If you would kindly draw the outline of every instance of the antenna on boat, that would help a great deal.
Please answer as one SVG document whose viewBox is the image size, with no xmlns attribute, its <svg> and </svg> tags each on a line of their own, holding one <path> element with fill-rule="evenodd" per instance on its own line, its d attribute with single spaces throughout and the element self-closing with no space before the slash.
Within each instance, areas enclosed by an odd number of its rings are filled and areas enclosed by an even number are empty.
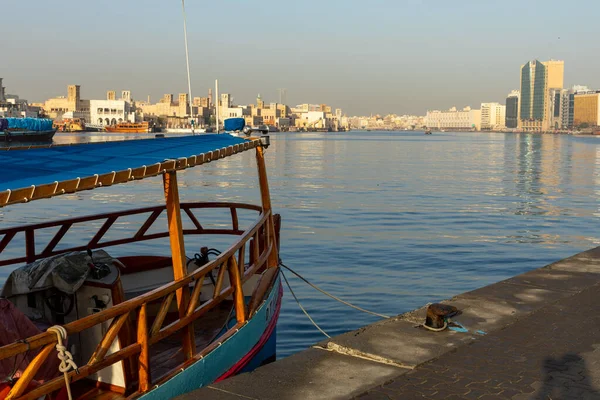
<svg viewBox="0 0 600 400">
<path fill-rule="evenodd" d="M 187 36 L 186 16 L 185 9 L 184 0 L 182 0 L 183 21 L 185 46 L 186 58 L 187 73 L 188 81 L 188 102 L 190 109 L 190 115 L 193 121 L 192 94 L 190 73 L 188 45 Z M 194 134 L 194 121 L 192 123 L 192 134 Z"/>
<path fill-rule="evenodd" d="M 215 103 L 216 123 L 216 132 L 218 135 L 219 131 L 219 104 L 220 102 L 218 88 L 218 80 L 215 80 L 215 97 L 216 103 Z"/>
</svg>

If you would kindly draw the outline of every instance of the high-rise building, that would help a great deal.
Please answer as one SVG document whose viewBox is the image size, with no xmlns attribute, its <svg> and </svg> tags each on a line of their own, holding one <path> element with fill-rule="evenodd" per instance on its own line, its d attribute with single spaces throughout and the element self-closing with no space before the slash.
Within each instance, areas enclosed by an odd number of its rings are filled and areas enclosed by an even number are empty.
<svg viewBox="0 0 600 400">
<path fill-rule="evenodd" d="M 5 100 L 5 88 L 3 86 L 3 82 L 2 84 L 3 78 L 0 78 L 0 102 L 6 101 Z"/>
<path fill-rule="evenodd" d="M 574 93 L 574 103 L 573 126 L 577 128 L 584 127 L 587 125 L 587 127 L 595 127 L 600 125 L 600 92 L 595 92 L 589 93 Z"/>
<path fill-rule="evenodd" d="M 534 60 L 527 63 L 521 67 L 521 93 L 519 111 L 519 128 L 525 131 L 540 132 L 546 131 L 550 128 L 552 111 L 551 106 L 550 90 L 555 89 L 562 89 L 564 82 L 564 61 L 551 60 L 544 62 Z"/>
<path fill-rule="evenodd" d="M 512 90 L 509 94 L 506 100 L 506 111 L 505 124 L 506 128 L 512 129 L 516 129 L 518 127 L 519 107 L 520 91 L 516 90 Z"/>
<path fill-rule="evenodd" d="M 505 125 L 506 106 L 495 102 L 496 103 L 481 103 L 481 129 L 503 129 Z"/>
</svg>

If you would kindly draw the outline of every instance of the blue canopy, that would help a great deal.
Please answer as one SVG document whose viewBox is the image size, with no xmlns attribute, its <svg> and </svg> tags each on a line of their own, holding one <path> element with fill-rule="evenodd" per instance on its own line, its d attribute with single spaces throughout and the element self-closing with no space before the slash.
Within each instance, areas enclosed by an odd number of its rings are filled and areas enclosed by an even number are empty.
<svg viewBox="0 0 600 400">
<path fill-rule="evenodd" d="M 195 156 L 247 142 L 243 139 L 226 134 L 201 134 L 203 135 L 169 138 L 108 142 L 66 146 L 0 151 L 0 191 L 17 189 L 36 185 L 47 184 L 119 171 L 160 163 L 165 161 Z"/>
<path fill-rule="evenodd" d="M 229 118 L 224 120 L 224 130 L 230 132 L 238 131 L 242 131 L 245 125 L 245 121 L 244 118 Z"/>
</svg>

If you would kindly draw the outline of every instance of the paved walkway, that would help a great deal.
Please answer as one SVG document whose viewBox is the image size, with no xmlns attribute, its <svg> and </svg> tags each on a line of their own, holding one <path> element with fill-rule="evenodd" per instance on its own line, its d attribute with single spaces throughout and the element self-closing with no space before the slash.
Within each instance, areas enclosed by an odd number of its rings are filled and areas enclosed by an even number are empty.
<svg viewBox="0 0 600 400">
<path fill-rule="evenodd" d="M 425 321 L 426 307 L 346 333 L 317 344 L 309 349 L 260 368 L 250 373 L 242 374 L 183 396 L 178 400 L 307 400 L 470 399 L 560 400 L 567 399 L 600 399 L 600 246 L 539 269 L 448 299 L 444 303 L 457 307 L 462 313 L 453 319 L 466 327 L 463 331 L 447 330 L 435 333 L 414 326 Z"/>
<path fill-rule="evenodd" d="M 357 397 L 362 400 L 417 399 L 577 399 L 600 399 L 600 286 L 596 285 L 578 294 L 557 301 L 518 321 L 504 329 L 487 335 L 481 339 L 419 366 L 414 370 L 398 377 Z"/>
</svg>

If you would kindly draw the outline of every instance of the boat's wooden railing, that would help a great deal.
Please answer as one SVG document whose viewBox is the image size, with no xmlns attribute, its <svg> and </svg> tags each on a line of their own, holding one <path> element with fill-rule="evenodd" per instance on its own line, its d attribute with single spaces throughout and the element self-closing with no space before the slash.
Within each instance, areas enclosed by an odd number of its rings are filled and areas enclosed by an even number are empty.
<svg viewBox="0 0 600 400">
<path fill-rule="evenodd" d="M 251 316 L 244 302 L 243 284 L 266 265 L 271 266 L 272 257 L 276 252 L 276 241 L 271 211 L 244 204 L 195 203 L 181 205 L 181 209 L 188 214 L 195 208 L 218 207 L 230 208 L 232 217 L 232 229 L 206 229 L 196 220 L 194 229 L 184 231 L 188 234 L 240 234 L 238 241 L 214 260 L 180 279 L 140 296 L 113 306 L 103 311 L 64 325 L 68 335 L 76 334 L 110 320 L 110 325 L 89 361 L 74 371 L 67 373 L 71 382 L 79 381 L 113 364 L 123 362 L 124 369 L 129 368 L 133 383 L 137 380 L 137 386 L 128 390 L 139 393 L 147 392 L 155 384 L 165 381 L 185 367 L 206 355 L 241 328 Z M 16 232 L 24 231 L 32 241 L 26 256 L 15 258 L 11 260 L 35 260 L 55 253 L 54 247 L 73 223 L 81 221 L 106 220 L 89 244 L 91 248 L 96 248 L 168 236 L 167 232 L 150 235 L 144 233 L 165 207 L 153 207 L 128 212 L 61 221 L 58 225 L 50 223 L 0 231 L 6 235 L 0 244 L 1 250 Z M 28 386 L 40 368 L 52 353 L 57 341 L 54 333 L 45 332 L 23 341 L 0 347 L 0 360 L 18 356 L 42 348 L 13 386 L 6 399 L 32 400 L 53 392 L 65 386 L 65 378 L 61 375 L 31 390 Z M 193 334 L 193 323 L 229 296 L 233 296 L 237 323 L 215 342 L 196 352 L 193 338 L 188 336 Z M 183 334 L 182 346 L 186 361 L 159 381 L 153 381 L 150 365 L 149 347 L 178 332 Z M 102 237 L 119 216 L 136 214 L 149 213 L 149 217 L 140 229 L 129 238 L 110 242 L 100 242 Z M 110 347 L 132 315 L 137 322 L 137 339 L 113 353 L 108 354 Z M 50 226 L 62 226 L 43 252 L 36 253 L 33 239 L 36 229 Z M 242 208 L 260 211 L 258 219 L 244 232 L 239 231 L 237 210 Z M 205 276 L 218 268 L 218 272 L 212 298 L 201 303 L 200 296 Z M 165 325 L 165 319 L 176 294 L 178 299 L 179 318 Z M 161 303 L 159 310 L 151 325 L 147 313 L 148 303 Z M 182 293 L 190 294 L 183 304 L 179 300 Z M 226 271 L 230 282 L 228 286 L 224 286 Z M 61 251 L 75 251 L 83 247 L 75 247 Z M 186 351 L 185 343 L 191 343 L 191 351 Z"/>
<path fill-rule="evenodd" d="M 19 249 L 24 249 L 24 254 L 9 258 L 0 260 L 0 266 L 12 265 L 25 262 L 30 263 L 37 260 L 64 253 L 89 249 L 95 249 L 169 237 L 169 231 L 166 229 L 160 232 L 147 233 L 160 216 L 165 214 L 166 206 L 156 206 L 144 208 L 67 219 L 38 224 L 15 227 L 0 230 L 0 255 L 13 241 L 17 241 L 20 234 L 25 234 L 25 246 L 18 246 Z M 240 235 L 244 233 L 240 228 L 238 210 L 248 210 L 260 212 L 262 208 L 256 205 L 237 203 L 181 203 L 181 210 L 186 214 L 193 225 L 193 229 L 183 229 L 183 235 Z M 193 210 L 209 208 L 230 209 L 231 218 L 231 228 L 210 228 L 203 226 Z M 93 229 L 94 225 L 101 225 L 85 244 L 81 245 L 59 248 L 63 240 L 70 230 L 79 224 L 85 224 L 87 230 Z M 131 216 L 147 217 L 140 224 L 137 230 L 128 227 L 127 232 L 119 232 L 125 235 L 118 239 L 108 240 L 103 240 L 109 231 L 118 221 Z M 59 228 L 41 251 L 36 250 L 36 244 L 43 230 L 50 228 Z M 130 225 L 134 222 L 127 221 Z"/>
</svg>

